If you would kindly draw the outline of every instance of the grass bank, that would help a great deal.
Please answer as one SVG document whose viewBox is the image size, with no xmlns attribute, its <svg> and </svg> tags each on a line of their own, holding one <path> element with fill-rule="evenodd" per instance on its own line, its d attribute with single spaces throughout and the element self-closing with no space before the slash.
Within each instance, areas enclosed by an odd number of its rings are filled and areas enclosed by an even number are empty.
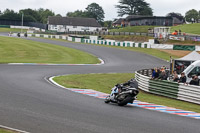
<svg viewBox="0 0 200 133">
<path fill-rule="evenodd" d="M 55 45 L 51 44 L 43 43 L 27 40 L 17 38 L 5 37 L 0 37 L 0 63 L 44 63 L 65 64 L 94 64 L 99 63 L 99 60 L 95 57 L 87 53 L 77 50 L 70 48 Z"/>
<path fill-rule="evenodd" d="M 195 34 L 199 35 L 200 33 L 200 23 L 196 23 L 192 24 L 185 24 L 176 26 L 172 26 L 171 28 L 171 32 L 174 32 L 175 30 L 179 31 L 179 29 L 183 32 L 181 33 L 185 32 L 187 35 L 187 33 L 191 34 Z"/>
<path fill-rule="evenodd" d="M 66 87 L 70 88 L 74 88 L 91 89 L 99 91 L 106 93 L 110 93 L 110 91 L 113 86 L 118 83 L 122 83 L 134 77 L 134 74 L 126 73 L 122 73 L 124 74 L 91 74 L 73 75 L 63 76 L 54 78 L 55 81 L 60 84 Z M 138 96 L 138 100 L 145 101 L 143 102 L 148 102 L 166 106 L 173 107 L 185 110 L 194 111 L 200 113 L 200 107 L 199 105 L 181 101 L 164 97 L 151 94 L 140 91 L 139 95 Z"/>
<path fill-rule="evenodd" d="M 151 37 L 146 36 L 142 36 L 128 35 L 114 35 L 116 36 L 110 35 L 104 35 L 102 36 L 104 39 L 108 39 L 120 41 L 127 41 L 142 42 L 148 42 L 150 38 L 151 39 L 153 38 Z"/>
<path fill-rule="evenodd" d="M 126 27 L 117 29 L 112 29 L 108 31 L 113 32 L 132 32 L 143 33 L 147 33 L 149 28 L 151 28 L 151 29 L 155 27 L 156 26 L 130 26 Z"/>
</svg>

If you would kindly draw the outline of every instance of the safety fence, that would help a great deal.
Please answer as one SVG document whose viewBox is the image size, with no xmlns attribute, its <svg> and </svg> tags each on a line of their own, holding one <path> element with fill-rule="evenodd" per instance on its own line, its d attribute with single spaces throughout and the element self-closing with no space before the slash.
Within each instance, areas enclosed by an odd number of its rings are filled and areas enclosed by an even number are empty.
<svg viewBox="0 0 200 133">
<path fill-rule="evenodd" d="M 176 50 L 187 50 L 192 51 L 197 50 L 195 51 L 200 51 L 200 46 L 190 46 L 182 45 L 164 44 L 154 44 L 154 41 L 151 41 L 154 39 L 150 39 L 149 42 L 139 42 L 123 41 L 124 42 L 114 40 L 104 39 L 106 40 L 98 39 L 98 35 L 97 38 L 94 38 L 94 36 L 89 36 L 90 39 L 86 39 L 85 37 L 81 36 L 71 36 L 57 35 L 39 34 L 28 34 L 29 37 L 39 37 L 48 38 L 61 39 L 70 41 L 74 42 L 87 43 L 93 44 L 106 45 L 114 46 L 129 47 L 147 48 L 158 49 Z M 11 35 L 16 36 L 17 36 L 17 33 L 14 33 Z M 20 36 L 23 37 L 24 35 L 24 33 L 21 33 Z"/>
<path fill-rule="evenodd" d="M 138 82 L 139 88 L 144 91 L 154 94 L 163 96 L 167 97 L 181 100 L 193 103 L 200 104 L 200 87 L 198 86 L 189 85 L 183 84 L 179 84 L 175 82 L 164 80 L 152 80 L 151 77 L 151 70 L 139 70 L 141 71 L 136 71 L 135 76 L 135 77 Z"/>
<path fill-rule="evenodd" d="M 4 25 L 11 26 L 11 25 L 16 26 L 21 26 L 22 24 L 21 20 L 8 20 L 0 19 L 0 25 Z M 44 24 L 36 22 L 32 22 L 24 21 L 23 24 L 23 26 L 35 27 L 43 29 L 47 29 L 47 26 L 49 25 L 45 24 Z"/>
</svg>

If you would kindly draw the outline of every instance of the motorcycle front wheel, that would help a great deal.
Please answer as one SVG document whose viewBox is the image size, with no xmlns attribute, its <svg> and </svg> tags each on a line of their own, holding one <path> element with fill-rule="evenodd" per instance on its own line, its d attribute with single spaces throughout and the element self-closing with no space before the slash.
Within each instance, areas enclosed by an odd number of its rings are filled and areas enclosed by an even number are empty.
<svg viewBox="0 0 200 133">
<path fill-rule="evenodd" d="M 106 103 L 110 103 L 110 96 L 107 96 L 104 102 Z"/>
</svg>

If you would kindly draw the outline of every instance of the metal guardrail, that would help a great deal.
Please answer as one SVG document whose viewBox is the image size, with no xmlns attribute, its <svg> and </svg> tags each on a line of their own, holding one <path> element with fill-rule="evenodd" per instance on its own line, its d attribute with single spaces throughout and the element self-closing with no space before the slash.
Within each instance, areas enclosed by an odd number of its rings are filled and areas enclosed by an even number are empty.
<svg viewBox="0 0 200 133">
<path fill-rule="evenodd" d="M 151 70 L 149 70 L 145 69 L 145 70 L 136 71 L 135 76 L 136 79 L 138 83 L 140 89 L 147 92 L 154 94 L 163 96 L 167 97 L 181 100 L 193 103 L 200 104 L 200 87 L 191 85 L 179 84 L 178 83 L 164 80 L 151 80 L 151 73 L 150 75 Z"/>
</svg>

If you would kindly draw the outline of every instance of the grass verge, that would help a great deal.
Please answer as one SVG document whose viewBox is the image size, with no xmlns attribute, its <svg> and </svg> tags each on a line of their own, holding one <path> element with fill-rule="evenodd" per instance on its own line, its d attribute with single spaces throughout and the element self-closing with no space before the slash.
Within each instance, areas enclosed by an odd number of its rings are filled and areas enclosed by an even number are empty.
<svg viewBox="0 0 200 133">
<path fill-rule="evenodd" d="M 77 50 L 74 49 L 61 46 L 44 43 L 37 42 L 33 41 L 16 38 L 6 37 L 0 37 L 0 63 L 44 63 L 65 64 L 95 64 L 100 62 L 97 58 L 92 55 L 88 54 L 88 53 Z"/>
<path fill-rule="evenodd" d="M 15 132 L 8 130 L 7 130 L 0 128 L 0 133 L 17 133 L 19 132 Z"/>
<path fill-rule="evenodd" d="M 134 74 L 126 73 L 122 73 L 124 74 L 88 74 L 76 75 L 72 75 L 56 77 L 53 80 L 60 84 L 66 87 L 71 88 L 76 88 L 91 89 L 99 91 L 106 93 L 110 93 L 111 88 L 116 84 L 118 83 L 122 83 L 134 77 Z M 138 100 L 140 100 L 144 102 L 148 102 L 156 104 L 163 105 L 167 106 L 181 109 L 185 110 L 194 111 L 200 113 L 200 107 L 199 105 L 181 101 L 164 97 L 151 94 L 141 91 L 140 92 L 138 96 Z"/>
</svg>

